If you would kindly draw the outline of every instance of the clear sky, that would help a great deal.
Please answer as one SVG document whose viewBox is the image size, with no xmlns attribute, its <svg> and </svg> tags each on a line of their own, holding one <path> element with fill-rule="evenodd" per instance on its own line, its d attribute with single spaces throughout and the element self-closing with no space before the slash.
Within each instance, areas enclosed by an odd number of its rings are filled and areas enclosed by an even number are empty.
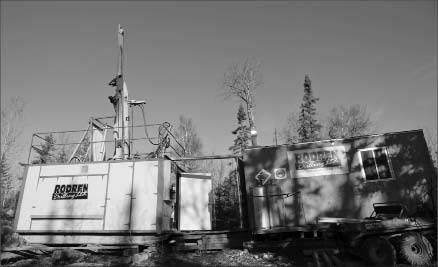
<svg viewBox="0 0 438 267">
<path fill-rule="evenodd" d="M 131 98 L 147 101 L 146 110 L 150 122 L 177 122 L 180 114 L 192 118 L 203 141 L 205 154 L 227 154 L 234 137 L 230 131 L 236 127 L 237 101 L 223 101 L 221 97 L 220 81 L 227 66 L 249 57 L 258 57 L 262 65 L 263 84 L 255 93 L 256 104 L 255 121 L 259 134 L 259 145 L 269 145 L 273 143 L 274 129 L 282 129 L 290 112 L 297 111 L 302 100 L 304 75 L 310 75 L 315 96 L 320 98 L 316 108 L 323 119 L 331 108 L 338 105 L 359 104 L 366 105 L 378 127 L 378 133 L 424 128 L 437 129 L 437 1 L 305 1 L 260 1 L 188 2 L 66 1 L 1 1 L 1 87 L 2 105 L 11 96 L 22 96 L 27 103 L 24 142 L 29 142 L 32 132 L 86 129 L 89 116 L 113 115 L 114 110 L 107 97 L 113 95 L 114 89 L 106 84 L 116 75 L 117 49 L 117 25 L 121 23 L 125 30 L 125 77 Z"/>
</svg>

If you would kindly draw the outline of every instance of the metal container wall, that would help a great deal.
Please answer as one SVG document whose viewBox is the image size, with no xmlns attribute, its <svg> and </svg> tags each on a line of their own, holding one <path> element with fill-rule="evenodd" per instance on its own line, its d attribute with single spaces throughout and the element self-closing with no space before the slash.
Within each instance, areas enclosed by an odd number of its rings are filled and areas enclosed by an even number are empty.
<svg viewBox="0 0 438 267">
<path fill-rule="evenodd" d="M 427 203 L 436 210 L 437 196 L 437 176 L 428 152 L 427 144 L 422 130 L 407 131 L 355 137 L 343 139 L 321 141 L 288 145 L 245 148 L 243 159 L 245 186 L 248 193 L 248 203 L 252 203 L 253 199 L 249 193 L 261 182 L 254 178 L 261 172 L 271 174 L 274 179 L 269 181 L 281 188 L 283 193 L 300 193 L 300 195 L 284 197 L 285 226 L 303 226 L 314 222 L 319 217 L 343 217 L 361 219 L 370 215 L 373 210 L 373 203 L 388 202 L 402 203 L 411 211 L 415 210 L 419 202 Z M 386 159 L 381 158 L 390 169 L 391 178 L 381 179 L 377 181 L 368 181 L 362 156 L 366 150 L 374 151 L 379 148 L 386 150 Z M 254 213 L 251 207 L 248 207 L 249 229 L 254 229 L 253 221 Z M 286 170 L 286 177 L 275 175 L 278 169 Z M 329 156 L 340 161 L 326 162 L 322 159 Z M 412 192 L 409 194 L 403 194 L 399 192 Z M 274 202 L 270 198 L 267 202 Z M 305 160 L 309 165 L 303 164 Z M 375 166 L 379 167 L 376 161 Z"/>
<path fill-rule="evenodd" d="M 285 222 L 285 217 L 284 202 L 282 193 L 280 187 L 276 185 L 271 185 L 266 188 L 268 199 L 269 212 L 270 224 L 270 228 L 279 227 L 281 227 L 285 225 L 284 220 Z"/>
<path fill-rule="evenodd" d="M 269 213 L 268 206 L 268 200 L 266 192 L 266 187 L 255 187 L 251 189 L 252 195 L 252 199 L 254 215 L 253 217 L 254 221 L 254 227 L 256 230 L 261 229 L 269 229 L 270 225 Z"/>
<path fill-rule="evenodd" d="M 157 217 L 163 217 L 170 216 L 170 211 L 158 214 L 157 210 L 164 210 L 156 207 L 164 201 L 157 198 L 162 195 L 162 191 L 168 191 L 170 181 L 161 187 L 164 189 L 157 194 L 159 170 L 157 161 L 146 160 L 144 161 L 120 161 L 96 163 L 32 165 L 27 166 L 22 194 L 20 198 L 19 209 L 16 216 L 16 231 L 44 231 L 48 232 L 65 231 L 79 232 L 84 231 L 157 231 Z M 163 169 L 162 180 L 170 180 L 170 162 L 166 160 L 161 168 Z"/>
</svg>

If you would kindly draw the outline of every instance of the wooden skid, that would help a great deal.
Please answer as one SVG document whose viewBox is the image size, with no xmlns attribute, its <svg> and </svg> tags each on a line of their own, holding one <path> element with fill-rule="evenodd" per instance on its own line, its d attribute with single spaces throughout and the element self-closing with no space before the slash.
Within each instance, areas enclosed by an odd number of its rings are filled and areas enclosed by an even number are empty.
<svg viewBox="0 0 438 267">
<path fill-rule="evenodd" d="M 125 251 L 134 251 L 138 252 L 139 250 L 138 245 L 111 246 L 64 246 L 60 247 L 58 246 L 54 247 L 38 245 L 34 245 L 32 246 L 27 246 L 12 248 L 7 248 L 2 250 L 2 252 L 9 252 L 27 258 L 35 258 L 42 254 L 49 254 L 57 250 L 71 249 L 89 253 L 101 253 L 111 251 L 123 251 L 125 254 Z"/>
<path fill-rule="evenodd" d="M 278 235 L 291 237 L 296 238 L 314 238 L 321 237 L 326 230 L 327 232 L 327 229 L 323 227 L 281 227 L 283 228 L 267 229 L 259 229 L 254 231 L 253 234 L 260 236 L 274 235 Z"/>
<path fill-rule="evenodd" d="M 249 236 L 247 232 L 239 232 L 217 233 L 211 232 L 213 233 L 205 233 L 201 234 L 193 233 L 184 233 L 181 235 L 170 237 L 174 241 L 174 245 L 170 248 L 175 251 L 201 251 L 218 250 L 236 248 L 242 248 L 245 241 L 249 240 Z"/>
<path fill-rule="evenodd" d="M 63 235 L 31 234 L 33 235 L 20 235 L 25 239 L 32 244 L 44 244 L 51 245 L 76 244 L 80 245 L 85 244 L 115 245 L 155 245 L 156 242 L 161 240 L 159 236 L 139 235 L 80 235 L 82 234 L 69 235 L 67 234 Z"/>
</svg>

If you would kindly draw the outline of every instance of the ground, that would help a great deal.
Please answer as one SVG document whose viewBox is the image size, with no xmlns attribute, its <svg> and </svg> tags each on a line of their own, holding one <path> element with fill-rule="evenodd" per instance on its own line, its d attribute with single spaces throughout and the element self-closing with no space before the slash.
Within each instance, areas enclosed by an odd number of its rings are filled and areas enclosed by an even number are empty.
<svg viewBox="0 0 438 267">
<path fill-rule="evenodd" d="M 272 266 L 289 267 L 296 266 L 311 267 L 316 265 L 311 257 L 307 257 L 295 258 L 291 256 L 277 254 L 265 252 L 252 253 L 247 250 L 223 250 L 223 251 L 196 253 L 170 253 L 162 254 L 155 252 L 144 252 L 130 256 L 117 255 L 111 254 L 89 254 L 80 252 L 76 252 L 66 256 L 61 253 L 49 255 L 41 255 L 35 259 L 10 259 L 9 262 L 3 258 L 5 253 L 2 253 L 2 266 L 87 266 L 179 266 L 191 266 L 197 267 L 204 266 L 209 267 L 218 266 L 259 266 L 268 267 Z M 368 266 L 358 258 L 350 255 L 342 255 L 338 254 L 337 256 L 341 261 L 343 266 Z M 400 264 L 396 267 L 405 267 L 410 265 L 404 265 Z M 429 266 L 437 266 L 436 263 Z M 327 266 L 322 263 L 321 266 Z"/>
</svg>

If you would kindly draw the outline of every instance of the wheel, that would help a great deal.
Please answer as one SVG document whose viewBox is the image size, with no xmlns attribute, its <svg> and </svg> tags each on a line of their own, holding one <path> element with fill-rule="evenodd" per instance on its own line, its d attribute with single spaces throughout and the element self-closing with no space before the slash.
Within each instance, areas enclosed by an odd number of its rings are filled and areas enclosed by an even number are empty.
<svg viewBox="0 0 438 267">
<path fill-rule="evenodd" d="M 360 248 L 361 252 L 361 257 L 368 262 L 373 265 L 378 266 L 391 266 L 396 264 L 396 252 L 394 246 L 386 239 L 382 237 L 371 237 L 363 241 Z"/>
<path fill-rule="evenodd" d="M 413 265 L 422 265 L 430 263 L 433 257 L 433 250 L 432 246 L 428 240 L 422 235 L 418 233 L 410 233 L 404 235 L 401 239 L 400 243 L 402 257 L 409 263 Z"/>
<path fill-rule="evenodd" d="M 432 233 L 431 233 L 424 235 L 429 242 L 432 246 L 432 250 L 433 254 L 432 257 L 432 261 L 435 261 L 437 258 L 437 234 L 438 233 L 434 232 Z"/>
</svg>

